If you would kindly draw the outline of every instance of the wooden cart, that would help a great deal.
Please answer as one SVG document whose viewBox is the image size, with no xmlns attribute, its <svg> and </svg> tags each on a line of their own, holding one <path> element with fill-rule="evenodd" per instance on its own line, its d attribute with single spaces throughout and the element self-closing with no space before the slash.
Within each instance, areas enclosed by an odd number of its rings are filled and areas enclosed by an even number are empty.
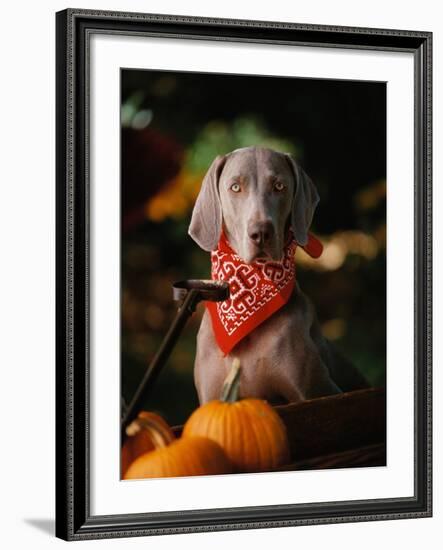
<svg viewBox="0 0 443 550">
<path fill-rule="evenodd" d="M 386 465 L 386 398 L 384 388 L 362 390 L 309 400 L 299 404 L 280 405 L 275 407 L 287 428 L 292 460 L 291 464 L 282 466 L 280 471 L 316 469 L 381 466 Z M 173 429 L 177 436 L 181 435 L 182 426 L 178 426 Z"/>
</svg>

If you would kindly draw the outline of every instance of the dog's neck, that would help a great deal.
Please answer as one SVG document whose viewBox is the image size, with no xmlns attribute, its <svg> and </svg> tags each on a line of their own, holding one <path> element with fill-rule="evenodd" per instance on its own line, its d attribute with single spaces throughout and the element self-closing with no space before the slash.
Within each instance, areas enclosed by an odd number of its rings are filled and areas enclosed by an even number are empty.
<svg viewBox="0 0 443 550">
<path fill-rule="evenodd" d="M 230 287 L 230 297 L 222 302 L 206 302 L 206 306 L 210 314 L 215 338 L 222 352 L 226 355 L 247 335 L 287 303 L 292 293 L 296 283 L 295 263 L 294 258 L 297 245 L 291 233 L 283 252 L 283 257 L 281 261 L 258 259 L 250 264 L 245 263 L 232 248 L 223 231 L 216 251 L 211 252 L 211 275 L 213 280 L 228 282 Z M 318 257 L 322 250 L 322 245 L 314 236 L 310 236 L 307 244 L 304 248 L 312 257 Z"/>
<path fill-rule="evenodd" d="M 294 257 L 297 245 L 294 239 L 290 240 L 284 250 L 283 259 L 279 261 L 258 259 L 249 264 L 243 261 L 231 247 L 223 233 L 217 249 L 211 253 L 211 275 L 213 280 L 229 282 L 230 294 L 229 298 L 222 302 L 205 302 L 211 317 L 215 338 L 220 348 L 226 356 L 240 341 L 285 304 L 290 297 L 295 285 L 295 266 Z"/>
</svg>

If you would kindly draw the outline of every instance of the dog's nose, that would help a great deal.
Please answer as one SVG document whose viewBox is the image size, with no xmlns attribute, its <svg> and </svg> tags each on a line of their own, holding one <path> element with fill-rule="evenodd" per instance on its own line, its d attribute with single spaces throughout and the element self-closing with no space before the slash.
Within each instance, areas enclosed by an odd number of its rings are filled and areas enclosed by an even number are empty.
<svg viewBox="0 0 443 550">
<path fill-rule="evenodd" d="M 262 245 L 270 241 L 273 235 L 273 227 L 272 223 L 268 221 L 258 222 L 250 223 L 248 227 L 248 236 L 254 243 L 258 245 Z"/>
</svg>

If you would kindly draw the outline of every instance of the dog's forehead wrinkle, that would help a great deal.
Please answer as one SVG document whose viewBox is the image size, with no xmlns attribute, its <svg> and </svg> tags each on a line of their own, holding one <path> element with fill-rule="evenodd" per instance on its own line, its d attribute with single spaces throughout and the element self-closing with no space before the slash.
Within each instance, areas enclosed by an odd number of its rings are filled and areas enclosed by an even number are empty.
<svg viewBox="0 0 443 550">
<path fill-rule="evenodd" d="M 236 179 L 246 182 L 250 182 L 251 180 L 255 179 L 257 172 L 255 160 L 252 155 L 239 156 L 230 158 L 226 165 L 222 175 L 222 180 L 229 181 Z"/>
<path fill-rule="evenodd" d="M 245 184 L 253 186 L 260 186 L 261 182 L 267 184 L 270 180 L 277 179 L 292 182 L 293 178 L 291 169 L 283 155 L 270 149 L 259 147 L 245 147 L 247 148 L 238 149 L 231 153 L 228 159 L 222 175 L 224 182 L 228 184 L 237 179 Z"/>
<path fill-rule="evenodd" d="M 270 149 L 259 149 L 256 156 L 257 160 L 257 171 L 263 174 L 267 178 L 277 178 L 287 177 L 292 178 L 292 173 L 288 163 L 283 155 Z"/>
</svg>

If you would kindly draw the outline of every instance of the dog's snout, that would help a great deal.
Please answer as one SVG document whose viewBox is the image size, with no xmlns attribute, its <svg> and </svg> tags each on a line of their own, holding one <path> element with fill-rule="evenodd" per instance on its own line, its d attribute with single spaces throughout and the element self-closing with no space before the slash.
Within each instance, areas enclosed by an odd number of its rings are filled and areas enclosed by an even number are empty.
<svg viewBox="0 0 443 550">
<path fill-rule="evenodd" d="M 269 242 L 273 236 L 273 232 L 274 232 L 272 223 L 269 221 L 264 221 L 262 222 L 258 222 L 250 223 L 248 227 L 248 235 L 251 240 L 257 245 L 261 245 L 265 244 Z"/>
</svg>

